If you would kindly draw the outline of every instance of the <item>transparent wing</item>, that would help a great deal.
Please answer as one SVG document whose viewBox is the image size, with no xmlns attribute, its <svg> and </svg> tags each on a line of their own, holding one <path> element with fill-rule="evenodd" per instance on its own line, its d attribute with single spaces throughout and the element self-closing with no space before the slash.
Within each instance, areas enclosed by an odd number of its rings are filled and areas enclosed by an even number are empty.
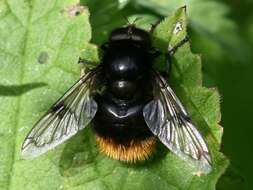
<svg viewBox="0 0 253 190">
<path fill-rule="evenodd" d="M 190 160 L 195 165 L 199 168 L 200 171 L 207 173 L 211 171 L 211 160 L 209 152 L 206 144 L 203 138 L 196 128 L 192 122 L 183 106 L 172 90 L 163 78 L 157 73 L 155 73 L 154 99 L 145 106 L 143 112 L 144 118 L 148 126 L 155 136 L 157 136 L 164 145 L 168 147 L 171 151 L 179 156 L 184 159 Z"/>
<path fill-rule="evenodd" d="M 95 78 L 98 72 L 97 69 L 89 72 L 78 81 L 57 101 L 45 115 L 41 118 L 30 132 L 25 139 L 22 146 L 22 156 L 25 158 L 32 158 L 40 155 L 62 143 L 77 133 L 81 129 L 85 128 L 94 116 L 97 110 L 97 105 L 95 101 L 91 98 L 91 92 Z"/>
</svg>

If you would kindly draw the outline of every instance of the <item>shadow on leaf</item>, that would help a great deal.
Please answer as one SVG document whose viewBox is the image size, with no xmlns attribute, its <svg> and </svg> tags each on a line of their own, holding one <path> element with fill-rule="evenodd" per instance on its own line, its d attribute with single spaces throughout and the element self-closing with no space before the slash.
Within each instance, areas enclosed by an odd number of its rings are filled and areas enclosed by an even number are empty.
<svg viewBox="0 0 253 190">
<path fill-rule="evenodd" d="M 91 131 L 90 129 L 85 129 L 81 131 L 75 136 L 67 142 L 66 146 L 65 146 L 61 156 L 59 166 L 60 164 L 60 172 L 62 176 L 70 176 L 75 175 L 75 171 L 79 168 L 85 167 L 85 165 L 89 165 L 94 163 L 97 156 L 98 152 L 95 146 L 96 146 L 94 136 Z"/>
<path fill-rule="evenodd" d="M 133 163 L 128 163 L 115 160 L 112 159 L 99 152 L 96 146 L 95 137 L 94 132 L 90 129 L 85 129 L 79 132 L 78 134 L 68 141 L 62 153 L 60 160 L 59 167 L 61 175 L 68 177 L 76 175 L 81 171 L 78 170 L 85 170 L 85 168 L 92 167 L 99 171 L 100 169 L 96 167 L 99 167 L 105 163 L 110 164 L 114 168 L 115 166 L 120 167 L 137 169 L 146 168 L 156 164 L 167 155 L 168 151 L 161 143 L 157 143 L 156 150 L 150 158 L 144 161 Z"/>
<path fill-rule="evenodd" d="M 227 190 L 225 189 L 234 190 L 241 189 L 241 190 L 245 189 L 245 180 L 237 170 L 231 165 L 230 165 L 227 170 L 221 177 L 217 184 L 217 190 Z"/>
<path fill-rule="evenodd" d="M 16 85 L 0 85 L 0 96 L 18 96 L 23 94 L 31 90 L 42 87 L 48 85 L 45 83 L 28 83 L 30 84 Z"/>
</svg>

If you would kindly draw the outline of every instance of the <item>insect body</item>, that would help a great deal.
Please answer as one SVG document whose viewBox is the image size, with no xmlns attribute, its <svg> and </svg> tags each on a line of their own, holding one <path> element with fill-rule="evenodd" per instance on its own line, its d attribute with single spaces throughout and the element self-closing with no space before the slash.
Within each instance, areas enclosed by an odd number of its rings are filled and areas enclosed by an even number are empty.
<svg viewBox="0 0 253 190">
<path fill-rule="evenodd" d="M 155 144 L 155 139 L 145 123 L 143 115 L 143 109 L 146 104 L 152 100 L 151 75 L 152 64 L 154 57 L 152 53 L 150 53 L 150 42 L 149 35 L 145 32 L 136 28 L 128 27 L 130 28 L 121 28 L 114 31 L 110 38 L 101 64 L 104 74 L 106 89 L 102 95 L 98 95 L 94 98 L 98 104 L 98 109 L 94 119 L 93 120 L 93 126 L 97 135 L 97 141 L 101 151 L 114 158 L 120 160 L 131 161 L 144 159 L 151 154 Z M 129 39 L 129 33 L 132 33 L 131 38 L 133 39 Z"/>
<path fill-rule="evenodd" d="M 28 135 L 25 140 L 22 147 L 22 152 L 25 157 L 35 157 L 58 145 L 71 137 L 90 123 L 95 133 L 98 146 L 101 151 L 112 158 L 124 161 L 134 161 L 143 160 L 149 157 L 154 150 L 157 139 L 173 152 L 182 158 L 190 158 L 205 168 L 211 168 L 211 161 L 208 149 L 201 135 L 195 127 L 183 106 L 163 77 L 156 71 L 152 67 L 154 63 L 157 53 L 152 46 L 149 33 L 130 25 L 130 26 L 116 29 L 112 32 L 108 41 L 103 47 L 104 53 L 101 64 L 94 69 L 88 72 L 55 103 L 52 107 L 38 122 Z"/>
</svg>

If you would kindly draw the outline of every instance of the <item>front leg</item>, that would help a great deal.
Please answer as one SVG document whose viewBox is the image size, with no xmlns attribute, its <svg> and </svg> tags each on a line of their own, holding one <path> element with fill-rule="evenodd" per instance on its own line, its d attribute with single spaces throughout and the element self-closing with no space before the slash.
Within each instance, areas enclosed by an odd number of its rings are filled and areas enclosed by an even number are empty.
<svg viewBox="0 0 253 190">
<path fill-rule="evenodd" d="M 182 40 L 174 46 L 173 47 L 169 46 L 168 49 L 168 54 L 171 56 L 175 55 L 174 54 L 177 50 L 179 48 L 185 44 L 185 43 L 189 41 L 189 37 L 187 35 L 184 39 L 183 37 L 183 40 Z"/>
<path fill-rule="evenodd" d="M 81 77 L 83 77 L 86 73 L 87 69 L 89 70 L 93 68 L 94 65 L 98 65 L 98 63 L 86 60 L 80 57 L 79 56 L 78 64 L 79 64 L 83 65 L 81 69 L 80 76 Z"/>
<path fill-rule="evenodd" d="M 96 63 L 92 61 L 89 61 L 80 57 L 79 56 L 78 64 L 87 65 L 92 65 Z"/>
<path fill-rule="evenodd" d="M 156 21 L 153 25 L 152 23 L 151 26 L 149 33 L 152 34 L 154 31 L 157 25 L 158 26 L 161 22 L 161 20 Z"/>
<path fill-rule="evenodd" d="M 189 39 L 187 35 L 186 37 L 173 47 L 169 46 L 168 49 L 168 51 L 165 56 L 166 56 L 166 61 L 165 72 L 164 74 L 168 76 L 170 72 L 172 63 L 172 58 L 174 54 L 175 54 L 178 49 L 179 48 L 185 44 L 185 43 L 189 41 Z"/>
</svg>

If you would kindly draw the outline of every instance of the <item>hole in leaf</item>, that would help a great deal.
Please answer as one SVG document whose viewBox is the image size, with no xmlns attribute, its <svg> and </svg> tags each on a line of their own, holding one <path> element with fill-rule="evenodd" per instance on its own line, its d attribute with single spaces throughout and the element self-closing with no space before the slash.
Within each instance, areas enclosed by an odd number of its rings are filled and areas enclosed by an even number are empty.
<svg viewBox="0 0 253 190">
<path fill-rule="evenodd" d="M 43 64 L 47 62 L 49 58 L 49 57 L 48 53 L 43 51 L 43 52 L 40 53 L 37 60 L 38 60 L 38 63 Z"/>
<path fill-rule="evenodd" d="M 66 11 L 67 13 L 70 17 L 73 17 L 81 15 L 82 13 L 86 8 L 85 6 L 81 6 L 80 4 L 76 4 L 76 5 L 69 6 L 64 9 L 65 13 Z"/>
</svg>

